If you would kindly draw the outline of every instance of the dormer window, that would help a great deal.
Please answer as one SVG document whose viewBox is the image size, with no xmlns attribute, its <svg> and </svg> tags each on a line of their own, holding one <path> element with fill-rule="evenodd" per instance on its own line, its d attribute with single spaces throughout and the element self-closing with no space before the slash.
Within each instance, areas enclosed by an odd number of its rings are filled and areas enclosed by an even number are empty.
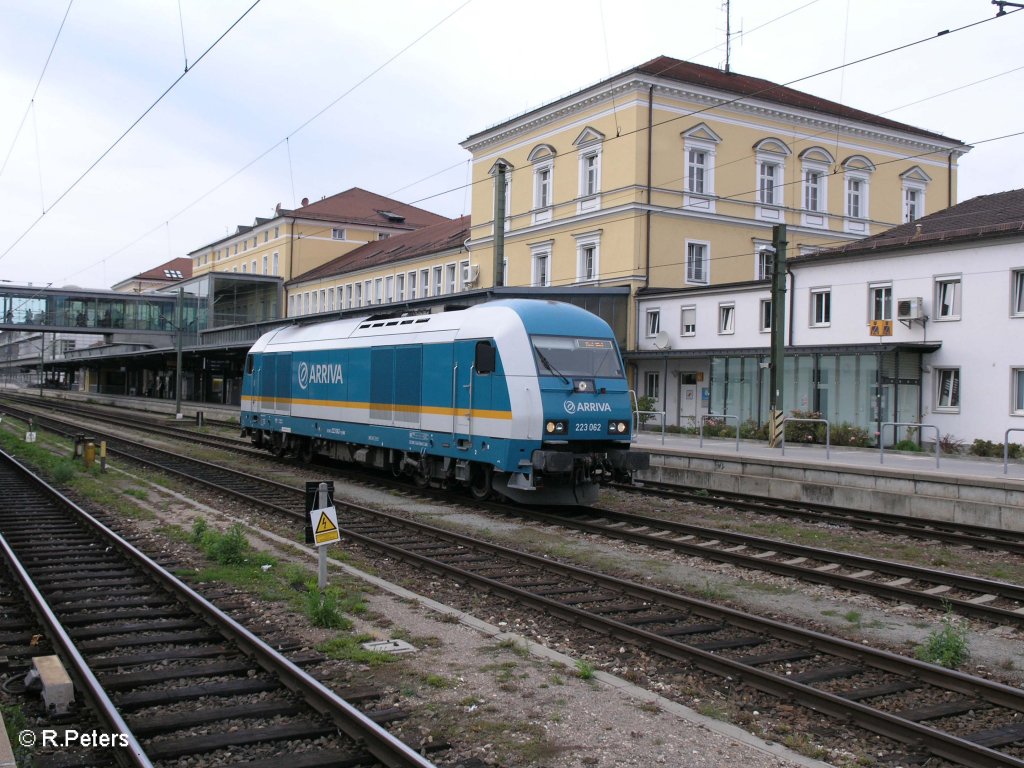
<svg viewBox="0 0 1024 768">
<path fill-rule="evenodd" d="M 332 228 L 332 239 L 337 240 L 346 240 L 346 230 L 343 228 Z"/>
</svg>

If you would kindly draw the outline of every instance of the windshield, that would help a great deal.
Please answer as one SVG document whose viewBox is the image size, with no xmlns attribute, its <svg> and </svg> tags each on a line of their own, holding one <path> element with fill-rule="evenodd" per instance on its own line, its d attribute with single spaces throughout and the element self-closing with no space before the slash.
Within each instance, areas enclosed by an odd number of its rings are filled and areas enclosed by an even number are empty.
<svg viewBox="0 0 1024 768">
<path fill-rule="evenodd" d="M 579 338 L 556 336 L 532 336 L 532 342 L 539 374 L 566 377 L 623 378 L 623 372 L 614 342 L 610 339 Z"/>
</svg>

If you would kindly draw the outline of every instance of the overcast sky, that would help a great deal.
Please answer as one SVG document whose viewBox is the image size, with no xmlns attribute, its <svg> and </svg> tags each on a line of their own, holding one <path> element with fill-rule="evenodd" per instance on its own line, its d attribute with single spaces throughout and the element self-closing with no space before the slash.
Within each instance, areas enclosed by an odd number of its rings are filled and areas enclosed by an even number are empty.
<svg viewBox="0 0 1024 768">
<path fill-rule="evenodd" d="M 71 0 L 0 0 L 0 163 L 7 162 L 0 177 L 0 281 L 102 288 L 214 241 L 257 217 L 357 186 L 453 217 L 468 212 L 468 155 L 458 143 L 475 132 L 660 55 L 723 66 L 726 17 L 722 0 L 517 0 L 400 0 L 262 0 L 230 31 L 254 0 Z M 997 9 L 987 0 L 732 0 L 732 70 L 784 83 L 975 22 L 991 21 L 793 85 L 799 89 L 973 144 L 1024 130 L 1024 12 L 995 19 Z M 1024 135 L 979 144 L 960 161 L 959 199 L 1022 187 Z M 192 69 L 83 179 L 82 175 L 184 73 L 186 60 Z"/>
</svg>

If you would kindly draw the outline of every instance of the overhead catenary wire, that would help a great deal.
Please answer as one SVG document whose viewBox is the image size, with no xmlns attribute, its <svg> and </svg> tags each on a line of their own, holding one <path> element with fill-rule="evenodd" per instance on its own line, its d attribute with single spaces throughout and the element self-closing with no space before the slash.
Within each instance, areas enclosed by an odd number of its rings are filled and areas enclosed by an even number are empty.
<svg viewBox="0 0 1024 768">
<path fill-rule="evenodd" d="M 33 106 L 40 87 L 67 19 L 74 0 L 69 0 L 66 10 L 45 61 L 17 130 L 0 169 L 0 177 L 2 177 L 28 115 Z"/>
<path fill-rule="evenodd" d="M 24 232 L 0 254 L 0 260 L 4 259 L 43 219 L 47 210 L 51 210 L 85 179 L 88 174 L 116 147 L 129 135 L 132 131 L 195 67 L 262 1 L 255 0 L 196 60 L 191 67 L 187 69 L 173 81 L 143 113 L 137 117 L 125 131 L 105 150 L 50 204 L 49 209 L 44 208 L 44 213 L 35 219 Z"/>
</svg>

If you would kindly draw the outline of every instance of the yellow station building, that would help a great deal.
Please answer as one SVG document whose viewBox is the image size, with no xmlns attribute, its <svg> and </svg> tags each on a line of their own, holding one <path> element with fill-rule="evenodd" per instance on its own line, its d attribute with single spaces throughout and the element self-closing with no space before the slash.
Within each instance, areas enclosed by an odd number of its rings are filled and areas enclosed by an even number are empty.
<svg viewBox="0 0 1024 768">
<path fill-rule="evenodd" d="M 470 136 L 460 145 L 472 153 L 473 183 L 469 250 L 483 287 L 501 285 L 523 287 L 628 284 L 632 290 L 725 284 L 768 278 L 770 266 L 761 247 L 771 242 L 773 225 L 787 224 L 790 257 L 861 238 L 956 203 L 957 159 L 971 148 L 962 142 L 759 79 L 662 56 L 595 85 Z M 496 180 L 505 169 L 504 255 L 496 261 L 494 235 Z M 636 328 L 631 325 L 627 338 L 635 345 Z"/>
</svg>

